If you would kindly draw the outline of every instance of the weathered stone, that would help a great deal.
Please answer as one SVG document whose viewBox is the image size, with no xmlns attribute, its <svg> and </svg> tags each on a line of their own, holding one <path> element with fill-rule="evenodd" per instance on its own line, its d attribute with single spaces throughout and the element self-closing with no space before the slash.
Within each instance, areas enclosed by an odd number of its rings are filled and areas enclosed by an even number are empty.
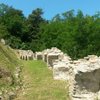
<svg viewBox="0 0 100 100">
<path fill-rule="evenodd" d="M 6 43 L 4 39 L 1 39 L 1 43 L 5 45 Z"/>
<path fill-rule="evenodd" d="M 36 59 L 37 60 L 42 60 L 43 59 L 43 55 L 42 52 L 37 52 L 35 53 Z"/>
<path fill-rule="evenodd" d="M 0 96 L 0 100 L 3 100 L 3 98 L 4 97 Z"/>
<path fill-rule="evenodd" d="M 43 54 L 43 61 L 46 62 L 47 62 L 47 56 L 50 50 L 51 49 L 47 49 L 42 52 Z"/>
<path fill-rule="evenodd" d="M 82 59 L 77 61 L 76 63 L 75 61 L 73 66 L 74 66 L 73 74 L 69 81 L 70 86 L 69 91 L 70 89 L 71 100 L 97 100 L 95 99 L 100 100 L 99 95 L 98 95 L 100 91 L 100 61 L 99 57 L 95 56 L 87 56 L 89 57 L 85 57 L 82 61 Z"/>
<path fill-rule="evenodd" d="M 16 98 L 16 93 L 12 92 L 9 92 L 8 96 L 9 94 L 9 100 L 14 100 L 15 96 Z"/>
<path fill-rule="evenodd" d="M 34 53 L 30 50 L 15 50 L 15 52 L 18 58 L 24 60 L 33 60 L 34 58 Z"/>
<path fill-rule="evenodd" d="M 47 55 L 47 64 L 49 67 L 53 67 L 53 62 L 61 57 L 63 54 L 61 51 L 61 50 L 58 49 L 54 47 L 52 48 L 51 49 Z"/>
<path fill-rule="evenodd" d="M 72 68 L 70 67 L 70 63 L 65 62 L 61 61 L 58 61 L 57 63 L 53 65 L 53 76 L 55 80 L 65 80 L 69 81 L 70 77 L 72 73 Z"/>
<path fill-rule="evenodd" d="M 72 67 L 70 66 L 71 64 L 70 65 L 71 59 L 70 57 L 66 55 L 62 55 L 61 59 L 56 60 L 53 64 L 53 75 L 54 79 L 59 80 L 68 80 L 68 82 L 72 73 Z"/>
</svg>

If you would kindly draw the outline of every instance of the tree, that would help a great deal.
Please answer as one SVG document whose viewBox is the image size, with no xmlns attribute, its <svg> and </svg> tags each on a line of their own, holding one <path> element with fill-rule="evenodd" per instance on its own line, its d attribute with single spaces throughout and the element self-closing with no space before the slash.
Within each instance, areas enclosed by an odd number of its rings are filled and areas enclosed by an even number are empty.
<svg viewBox="0 0 100 100">
<path fill-rule="evenodd" d="M 55 15 L 52 19 L 52 21 L 61 21 L 61 17 L 60 14 Z"/>
<path fill-rule="evenodd" d="M 83 12 L 80 10 L 79 9 L 76 16 L 79 20 L 80 19 L 84 18 Z"/>
<path fill-rule="evenodd" d="M 71 11 L 64 12 L 62 15 L 64 20 L 69 19 L 67 20 L 71 19 L 70 20 L 74 17 L 74 10 L 69 10 Z"/>
<path fill-rule="evenodd" d="M 6 33 L 8 33 L 6 35 L 7 43 L 13 47 L 19 48 L 17 47 L 21 47 L 19 46 L 18 46 L 21 42 L 19 44 L 16 42 L 12 42 L 13 41 L 22 41 L 22 38 L 24 37 L 22 37 L 24 33 L 23 34 L 23 29 L 25 25 L 24 22 L 25 22 L 25 18 L 22 12 L 22 11 L 15 9 L 12 7 L 7 6 L 9 5 L 1 4 L 0 7 L 0 13 L 1 17 L 0 15 L 0 21 L 2 25 L 4 25 L 7 31 Z M 15 43 L 17 44 L 14 44 L 14 46 L 13 45 L 13 43 Z"/>
<path fill-rule="evenodd" d="M 28 22 L 28 27 L 31 41 L 33 39 L 37 39 L 38 38 L 38 34 L 40 29 L 40 24 L 44 22 L 45 21 L 42 17 L 43 12 L 42 9 L 38 8 L 34 10 L 33 9 L 32 14 L 29 15 L 27 22 Z"/>
<path fill-rule="evenodd" d="M 0 3 L 0 17 L 4 15 L 10 8 L 9 6 L 2 3 L 1 5 Z"/>
<path fill-rule="evenodd" d="M 8 34 L 7 28 L 4 26 L 6 25 L 0 24 L 0 40 L 2 38 L 6 38 L 6 37 Z"/>
</svg>

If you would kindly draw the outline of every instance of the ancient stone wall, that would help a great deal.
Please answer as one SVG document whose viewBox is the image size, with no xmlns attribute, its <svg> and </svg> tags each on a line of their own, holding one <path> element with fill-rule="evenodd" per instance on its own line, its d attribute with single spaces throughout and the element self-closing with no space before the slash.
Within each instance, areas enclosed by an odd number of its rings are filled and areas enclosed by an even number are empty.
<svg viewBox="0 0 100 100">
<path fill-rule="evenodd" d="M 43 56 L 42 52 L 36 52 L 35 55 L 35 59 L 38 60 L 43 60 Z"/>
<path fill-rule="evenodd" d="M 77 61 L 76 64 L 74 61 L 74 65 L 73 76 L 71 79 L 69 84 L 70 84 L 70 95 L 72 100 L 100 100 L 99 96 L 100 96 L 99 94 L 100 90 L 100 58 L 96 56 L 92 55 L 92 56 L 85 57 L 82 61 L 82 59 Z"/>
<path fill-rule="evenodd" d="M 18 58 L 24 60 L 33 60 L 34 58 L 34 53 L 30 50 L 15 50 L 15 52 Z"/>
</svg>

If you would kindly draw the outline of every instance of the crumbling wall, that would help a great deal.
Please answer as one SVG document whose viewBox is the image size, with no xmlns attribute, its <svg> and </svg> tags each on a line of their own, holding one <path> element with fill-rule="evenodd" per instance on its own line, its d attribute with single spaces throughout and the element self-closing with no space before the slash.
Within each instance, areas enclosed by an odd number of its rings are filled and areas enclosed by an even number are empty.
<svg viewBox="0 0 100 100">
<path fill-rule="evenodd" d="M 53 62 L 56 60 L 60 59 L 63 54 L 63 52 L 60 52 L 62 51 L 57 48 L 54 47 L 50 49 L 47 55 L 47 64 L 49 67 L 53 67 Z"/>
<path fill-rule="evenodd" d="M 53 65 L 53 78 L 56 80 L 65 80 L 69 81 L 70 77 L 72 73 L 72 67 L 71 69 L 69 63 L 64 62 L 60 61 L 57 62 L 57 63 Z"/>
<path fill-rule="evenodd" d="M 50 49 L 45 49 L 47 50 L 43 50 L 42 54 L 43 52 L 43 61 L 47 63 L 47 56 L 50 51 Z"/>
<path fill-rule="evenodd" d="M 61 59 L 59 59 L 55 61 L 54 60 L 53 67 L 53 78 L 57 80 L 65 80 L 69 81 L 70 77 L 72 74 L 73 67 L 72 69 L 71 65 L 72 64 L 70 64 L 72 60 L 71 59 L 68 55 L 63 55 L 62 54 Z"/>
<path fill-rule="evenodd" d="M 43 59 L 43 55 L 42 52 L 37 52 L 35 53 L 36 59 L 37 60 L 42 60 Z"/>
<path fill-rule="evenodd" d="M 73 75 L 69 81 L 70 87 L 69 86 L 71 100 L 100 100 L 99 94 L 100 90 L 100 61 L 99 57 L 95 56 L 87 56 L 89 57 L 85 57 L 84 60 L 78 60 L 75 65 L 75 62 L 74 65 Z"/>
<path fill-rule="evenodd" d="M 47 64 L 49 67 L 53 67 L 53 62 L 58 59 L 59 59 L 59 55 L 52 54 L 48 54 L 47 57 Z"/>
<path fill-rule="evenodd" d="M 18 58 L 24 60 L 33 60 L 34 58 L 34 53 L 30 50 L 15 50 L 15 52 Z"/>
</svg>

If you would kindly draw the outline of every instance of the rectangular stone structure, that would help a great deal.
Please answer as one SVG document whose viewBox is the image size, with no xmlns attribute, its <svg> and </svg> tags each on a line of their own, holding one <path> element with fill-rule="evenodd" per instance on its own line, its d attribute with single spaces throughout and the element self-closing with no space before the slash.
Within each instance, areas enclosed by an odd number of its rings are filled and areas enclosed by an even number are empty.
<svg viewBox="0 0 100 100">
<path fill-rule="evenodd" d="M 58 59 L 59 59 L 59 55 L 57 54 L 48 54 L 47 57 L 47 64 L 49 67 L 53 67 L 53 62 Z"/>
<path fill-rule="evenodd" d="M 43 56 L 42 52 L 36 52 L 35 57 L 36 55 L 36 60 L 43 60 Z"/>
<path fill-rule="evenodd" d="M 69 86 L 71 100 L 100 100 L 100 58 L 98 57 L 88 56 L 90 57 L 85 57 L 82 61 L 82 59 L 77 61 L 75 65 L 75 62 L 73 66 L 74 66 L 73 74 L 69 81 L 70 87 Z"/>
</svg>

